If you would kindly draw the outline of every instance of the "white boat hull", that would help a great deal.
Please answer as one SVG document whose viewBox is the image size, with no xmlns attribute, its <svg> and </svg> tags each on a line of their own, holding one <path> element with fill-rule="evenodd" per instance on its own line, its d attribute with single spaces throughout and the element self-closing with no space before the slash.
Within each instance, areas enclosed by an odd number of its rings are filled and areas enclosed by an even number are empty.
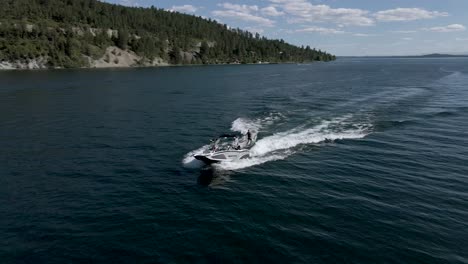
<svg viewBox="0 0 468 264">
<path fill-rule="evenodd" d="M 208 164 L 223 162 L 234 162 L 239 160 L 246 159 L 250 157 L 250 150 L 246 149 L 241 149 L 243 150 L 232 150 L 218 151 L 200 154 L 193 156 L 198 160 L 200 160 Z"/>
<path fill-rule="evenodd" d="M 235 162 L 240 160 L 250 158 L 250 149 L 255 143 L 257 136 L 257 132 L 253 130 L 241 137 L 237 135 L 228 134 L 224 134 L 218 137 L 215 141 L 213 140 L 208 149 L 207 149 L 202 153 L 194 156 L 195 159 L 200 160 L 208 164 L 223 162 Z"/>
</svg>

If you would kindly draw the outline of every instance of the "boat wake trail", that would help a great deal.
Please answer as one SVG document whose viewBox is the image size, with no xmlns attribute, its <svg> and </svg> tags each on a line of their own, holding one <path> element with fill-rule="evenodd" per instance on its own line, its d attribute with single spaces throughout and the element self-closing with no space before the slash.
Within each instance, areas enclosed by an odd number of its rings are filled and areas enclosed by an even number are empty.
<svg viewBox="0 0 468 264">
<path fill-rule="evenodd" d="M 353 139 L 362 138 L 372 132 L 372 125 L 368 122 L 356 122 L 352 115 L 346 115 L 346 116 L 320 121 L 311 126 L 303 125 L 281 132 L 274 132 L 270 135 L 259 139 L 251 150 L 250 158 L 234 162 L 225 162 L 213 165 L 217 168 L 227 170 L 237 170 L 265 163 L 271 161 L 284 159 L 300 150 L 299 146 L 311 144 L 316 144 L 324 142 L 331 142 L 336 140 Z M 231 130 L 245 133 L 249 129 L 253 129 L 260 131 L 260 135 L 268 133 L 269 127 L 277 121 L 283 119 L 282 116 L 276 115 L 254 120 L 245 118 L 238 118 L 232 124 Z M 194 151 L 187 153 L 183 161 L 184 165 L 188 167 L 193 167 L 194 163 L 193 155 L 203 152 L 209 146 L 207 145 Z"/>
</svg>

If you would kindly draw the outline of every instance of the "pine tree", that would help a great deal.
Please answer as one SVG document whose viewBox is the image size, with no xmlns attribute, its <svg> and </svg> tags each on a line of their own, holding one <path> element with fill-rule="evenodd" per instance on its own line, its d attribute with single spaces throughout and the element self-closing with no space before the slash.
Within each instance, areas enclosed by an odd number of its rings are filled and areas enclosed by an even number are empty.
<svg viewBox="0 0 468 264">
<path fill-rule="evenodd" d="M 120 30 L 118 33 L 117 41 L 116 45 L 120 48 L 124 50 L 126 50 L 128 47 L 128 43 L 129 39 L 128 32 L 125 30 Z"/>
</svg>

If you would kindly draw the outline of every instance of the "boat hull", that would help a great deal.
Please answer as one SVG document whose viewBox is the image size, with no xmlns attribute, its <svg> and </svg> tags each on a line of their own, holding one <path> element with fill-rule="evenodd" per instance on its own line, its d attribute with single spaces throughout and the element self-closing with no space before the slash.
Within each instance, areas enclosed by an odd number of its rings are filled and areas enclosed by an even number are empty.
<svg viewBox="0 0 468 264">
<path fill-rule="evenodd" d="M 240 160 L 245 159 L 250 157 L 250 152 L 251 151 L 243 149 L 245 150 L 236 150 L 222 151 L 206 153 L 201 154 L 197 155 L 194 156 L 195 159 L 202 161 L 207 164 L 210 164 L 224 162 L 234 162 Z"/>
<path fill-rule="evenodd" d="M 195 159 L 202 161 L 207 164 L 209 165 L 214 163 L 218 163 L 221 161 L 215 160 L 213 160 L 208 157 L 204 155 L 194 155 Z"/>
</svg>

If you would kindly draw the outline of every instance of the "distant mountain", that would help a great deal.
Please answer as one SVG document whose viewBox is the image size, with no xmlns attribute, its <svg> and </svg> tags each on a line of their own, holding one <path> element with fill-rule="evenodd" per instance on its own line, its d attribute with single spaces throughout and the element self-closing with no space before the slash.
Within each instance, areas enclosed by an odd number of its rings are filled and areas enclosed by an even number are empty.
<svg viewBox="0 0 468 264">
<path fill-rule="evenodd" d="M 453 57 L 468 57 L 468 55 L 458 54 L 446 54 L 432 53 L 434 54 L 418 55 L 408 55 L 380 56 L 339 56 L 339 58 L 434 58 Z"/>
<path fill-rule="evenodd" d="M 419 56 L 422 57 L 435 57 L 433 58 L 442 57 L 468 57 L 468 55 L 460 55 L 450 54 L 446 54 L 432 53 L 434 54 L 430 54 Z"/>
<path fill-rule="evenodd" d="M 255 63 L 265 63 L 327 61 L 334 60 L 336 56 L 308 47 L 299 47 L 289 44 L 282 40 L 273 40 L 238 29 L 232 29 L 213 20 L 164 10 L 153 7 L 149 8 L 126 7 L 93 0 L 0 0 L 0 68 L 83 67 L 121 67 L 181 64 Z"/>
</svg>

